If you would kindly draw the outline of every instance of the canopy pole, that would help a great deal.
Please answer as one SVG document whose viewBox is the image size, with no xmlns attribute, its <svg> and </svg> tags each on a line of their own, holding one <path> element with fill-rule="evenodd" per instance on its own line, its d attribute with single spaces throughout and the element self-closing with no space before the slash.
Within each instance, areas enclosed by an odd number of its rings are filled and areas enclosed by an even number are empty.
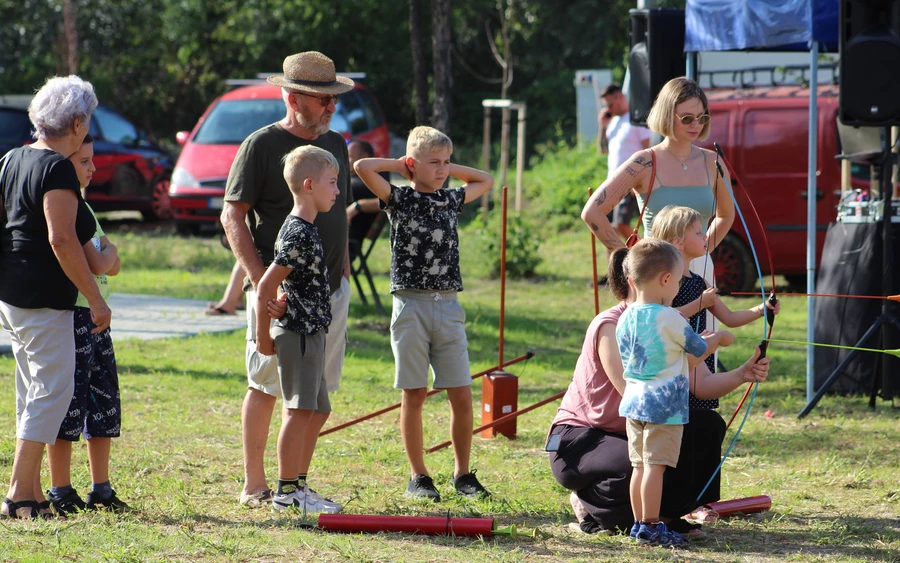
<svg viewBox="0 0 900 563">
<path fill-rule="evenodd" d="M 819 46 L 817 41 L 812 41 L 810 52 L 810 80 L 809 113 L 807 211 L 807 294 L 815 294 L 817 221 L 816 217 L 817 205 L 817 143 L 818 121 L 817 103 Z M 806 370 L 807 379 L 806 392 L 807 402 L 811 401 L 814 395 L 815 369 L 814 361 L 815 347 L 807 345 Z M 810 295 L 807 299 L 807 342 L 815 342 L 815 297 Z"/>
</svg>

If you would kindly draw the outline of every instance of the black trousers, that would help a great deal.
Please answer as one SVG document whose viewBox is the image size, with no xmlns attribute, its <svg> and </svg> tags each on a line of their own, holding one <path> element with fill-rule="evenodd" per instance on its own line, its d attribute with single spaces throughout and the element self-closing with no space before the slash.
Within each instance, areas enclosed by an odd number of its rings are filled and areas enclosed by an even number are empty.
<svg viewBox="0 0 900 563">
<path fill-rule="evenodd" d="M 589 513 L 603 529 L 628 531 L 634 520 L 630 502 L 629 485 L 632 471 L 626 436 L 607 432 L 593 428 L 557 426 L 551 432 L 560 434 L 559 451 L 550 453 L 551 470 L 558 482 L 567 489 L 575 491 Z M 690 413 L 690 423 L 685 425 L 678 465 L 665 471 L 660 513 L 661 517 L 678 518 L 700 506 L 720 499 L 720 478 L 718 474 L 698 502 L 697 497 L 719 463 L 725 432 L 725 422 L 716 410 L 692 409 Z"/>
</svg>

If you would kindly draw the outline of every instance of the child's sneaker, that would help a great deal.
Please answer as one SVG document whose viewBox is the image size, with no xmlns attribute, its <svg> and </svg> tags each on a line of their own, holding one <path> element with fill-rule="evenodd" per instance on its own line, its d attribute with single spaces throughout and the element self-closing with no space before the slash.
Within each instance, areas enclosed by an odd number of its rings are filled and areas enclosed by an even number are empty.
<svg viewBox="0 0 900 563">
<path fill-rule="evenodd" d="M 669 531 L 666 525 L 661 522 L 656 522 L 653 527 L 649 526 L 645 523 L 641 523 L 638 531 L 636 537 L 637 542 L 641 544 L 669 547 L 680 547 L 685 546 L 689 543 L 679 534 Z"/>
<path fill-rule="evenodd" d="M 305 493 L 304 489 L 298 488 L 288 493 L 275 493 L 272 505 L 274 510 L 285 510 L 291 508 L 296 508 L 304 513 L 315 513 L 322 512 L 330 514 L 338 513 L 338 508 L 326 506 Z"/>
<path fill-rule="evenodd" d="M 86 503 L 87 509 L 94 510 L 107 510 L 112 512 L 121 513 L 125 512 L 129 510 L 129 505 L 117 497 L 116 492 L 113 490 L 108 498 L 102 498 L 100 494 L 92 491 L 88 493 Z"/>
<path fill-rule="evenodd" d="M 418 475 L 409 480 L 404 496 L 429 499 L 439 503 L 440 495 L 435 486 L 431 477 L 427 475 Z"/>
<path fill-rule="evenodd" d="M 47 499 L 51 504 L 53 510 L 57 515 L 66 516 L 85 510 L 86 504 L 78 494 L 73 487 L 69 492 L 61 497 L 57 497 L 47 490 Z"/>
<path fill-rule="evenodd" d="M 248 493 L 242 492 L 239 501 L 241 505 L 251 509 L 259 508 L 267 504 L 273 503 L 274 493 L 271 489 L 265 489 L 265 490 L 252 493 Z"/>
<path fill-rule="evenodd" d="M 334 513 L 340 512 L 344 505 L 327 498 L 308 487 L 308 485 L 304 485 L 303 489 L 307 496 L 308 497 L 325 506 L 334 510 Z"/>
<path fill-rule="evenodd" d="M 470 473 L 463 474 L 451 480 L 451 482 L 455 487 L 457 494 L 467 497 L 484 499 L 490 497 L 490 493 L 482 486 L 475 475 L 476 471 L 474 470 Z"/>
<path fill-rule="evenodd" d="M 637 539 L 638 532 L 640 528 L 640 521 L 636 520 L 635 520 L 630 530 L 629 535 L 632 539 Z"/>
</svg>

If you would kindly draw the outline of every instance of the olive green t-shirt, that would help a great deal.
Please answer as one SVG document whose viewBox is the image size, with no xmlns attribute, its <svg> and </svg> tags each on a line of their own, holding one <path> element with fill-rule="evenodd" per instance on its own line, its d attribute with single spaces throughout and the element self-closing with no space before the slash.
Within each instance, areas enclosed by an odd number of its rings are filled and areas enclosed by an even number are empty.
<svg viewBox="0 0 900 563">
<path fill-rule="evenodd" d="M 312 145 L 329 151 L 339 162 L 338 184 L 340 193 L 329 212 L 318 213 L 315 222 L 322 240 L 331 294 L 339 288 L 347 249 L 348 227 L 346 208 L 353 201 L 349 186 L 349 158 L 345 140 L 340 133 L 329 131 L 312 141 L 301 138 L 285 130 L 278 122 L 257 130 L 244 140 L 233 162 L 226 184 L 225 201 L 242 202 L 250 205 L 251 209 L 247 216 L 248 226 L 263 263 L 267 267 L 274 259 L 274 248 L 277 235 L 293 206 L 293 198 L 283 177 L 283 157 L 299 146 Z"/>
</svg>

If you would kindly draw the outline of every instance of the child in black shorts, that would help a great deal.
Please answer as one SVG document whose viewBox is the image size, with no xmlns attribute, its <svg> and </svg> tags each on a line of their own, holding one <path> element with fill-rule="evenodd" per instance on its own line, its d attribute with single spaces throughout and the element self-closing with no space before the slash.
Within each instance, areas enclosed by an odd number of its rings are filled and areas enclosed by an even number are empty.
<svg viewBox="0 0 900 563">
<path fill-rule="evenodd" d="M 85 509 L 105 509 L 122 512 L 129 506 L 118 498 L 110 483 L 109 466 L 111 439 L 120 435 L 121 423 L 121 409 L 115 356 L 109 328 L 96 334 L 86 298 L 79 293 L 74 312 L 75 364 L 75 384 L 73 397 L 67 414 L 60 428 L 56 444 L 47 446 L 51 483 L 51 487 L 46 496 L 55 513 L 63 516 Z M 95 237 L 84 246 L 85 255 L 104 299 L 108 299 L 110 291 L 105 276 L 118 274 L 120 265 L 116 247 L 110 243 L 97 221 Z M 83 434 L 87 442 L 92 486 L 85 503 L 71 484 L 71 463 L 72 445 Z M 95 169 L 93 162 L 93 137 L 87 135 L 80 149 L 69 158 L 75 166 L 82 190 L 86 188 Z"/>
</svg>

